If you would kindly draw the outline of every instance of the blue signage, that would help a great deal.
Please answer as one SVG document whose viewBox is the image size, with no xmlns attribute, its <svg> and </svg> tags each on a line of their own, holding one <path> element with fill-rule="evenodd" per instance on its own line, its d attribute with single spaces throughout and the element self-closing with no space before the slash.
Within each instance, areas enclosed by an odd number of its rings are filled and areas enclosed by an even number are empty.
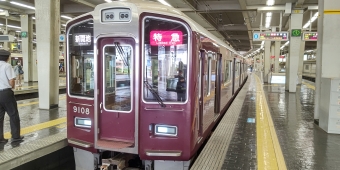
<svg viewBox="0 0 340 170">
<path fill-rule="evenodd" d="M 61 34 L 60 36 L 59 34 L 59 42 L 64 42 L 65 40 L 65 35 Z"/>
</svg>

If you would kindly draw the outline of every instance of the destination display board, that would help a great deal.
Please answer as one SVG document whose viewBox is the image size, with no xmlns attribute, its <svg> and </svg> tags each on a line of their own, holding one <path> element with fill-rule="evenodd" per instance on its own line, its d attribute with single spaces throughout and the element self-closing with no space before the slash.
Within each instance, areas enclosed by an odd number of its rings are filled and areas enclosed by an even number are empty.
<svg viewBox="0 0 340 170">
<path fill-rule="evenodd" d="M 318 36 L 317 32 L 304 32 L 303 35 L 302 40 L 305 41 L 317 41 L 317 36 Z"/>
<path fill-rule="evenodd" d="M 254 32 L 253 35 L 253 41 L 287 41 L 289 40 L 288 36 L 288 32 Z"/>
</svg>

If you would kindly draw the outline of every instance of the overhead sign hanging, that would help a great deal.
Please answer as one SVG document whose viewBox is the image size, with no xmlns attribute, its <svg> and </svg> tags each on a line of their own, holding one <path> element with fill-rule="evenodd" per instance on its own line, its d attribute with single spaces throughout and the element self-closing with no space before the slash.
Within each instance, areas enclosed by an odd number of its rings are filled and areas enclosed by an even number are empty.
<svg viewBox="0 0 340 170">
<path fill-rule="evenodd" d="M 318 36 L 317 32 L 304 32 L 303 35 L 302 40 L 305 41 L 317 41 L 317 36 Z"/>
<path fill-rule="evenodd" d="M 155 46 L 162 45 L 167 46 L 178 45 L 183 43 L 183 33 L 180 31 L 151 31 L 150 34 L 150 45 Z"/>
<path fill-rule="evenodd" d="M 300 37 L 301 35 L 301 29 L 292 29 L 291 32 L 291 36 L 294 37 Z"/>
<path fill-rule="evenodd" d="M 286 41 L 290 40 L 288 38 L 288 32 L 254 32 L 253 35 L 253 41 Z"/>
</svg>

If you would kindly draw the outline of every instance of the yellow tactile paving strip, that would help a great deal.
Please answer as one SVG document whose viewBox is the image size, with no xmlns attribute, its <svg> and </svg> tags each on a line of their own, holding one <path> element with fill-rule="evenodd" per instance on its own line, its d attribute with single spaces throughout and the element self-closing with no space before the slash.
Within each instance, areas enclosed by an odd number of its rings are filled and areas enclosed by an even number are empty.
<svg viewBox="0 0 340 170">
<path fill-rule="evenodd" d="M 247 92 L 247 88 L 244 88 L 243 88 L 236 97 L 232 103 L 228 110 L 225 114 L 217 127 L 211 136 L 209 140 L 196 160 L 190 170 L 219 170 L 223 167 L 224 159 L 227 153 L 231 138 L 232 138 L 233 132 L 237 123 L 240 112 L 242 108 L 245 97 Z M 246 82 L 246 87 L 249 85 Z"/>
<path fill-rule="evenodd" d="M 43 129 L 58 125 L 66 122 L 66 117 L 62 117 L 64 118 L 61 118 L 54 120 L 46 122 L 31 126 L 23 128 L 21 128 L 21 135 L 23 135 L 37 131 Z M 11 136 L 10 132 L 6 132 L 4 135 L 4 138 L 9 139 L 7 138 L 11 138 Z"/>
<path fill-rule="evenodd" d="M 57 119 L 45 122 L 31 126 L 23 128 L 21 128 L 21 135 L 24 135 L 30 133 L 47 128 L 59 125 L 58 128 L 59 128 L 65 125 L 60 125 L 66 122 L 66 117 L 62 117 L 62 118 Z M 34 101 L 34 102 L 25 103 L 21 104 L 18 104 L 18 108 L 19 107 L 29 106 L 32 105 L 40 103 L 38 101 Z M 11 136 L 10 132 L 6 132 L 5 134 L 4 132 L 4 138 L 9 139 L 7 138 L 11 138 Z M 60 97 L 59 100 L 63 100 L 67 98 L 65 97 Z"/>
<path fill-rule="evenodd" d="M 267 102 L 265 96 L 262 85 L 258 76 L 254 76 L 256 77 L 256 86 L 257 90 L 256 97 L 256 122 L 257 144 L 257 162 L 259 170 L 286 170 L 287 168 L 283 156 L 282 152 L 277 136 L 273 122 L 271 116 Z"/>
<path fill-rule="evenodd" d="M 308 89 L 309 88 L 315 90 L 315 86 L 310 84 L 303 81 L 302 84 L 306 85 Z"/>
</svg>

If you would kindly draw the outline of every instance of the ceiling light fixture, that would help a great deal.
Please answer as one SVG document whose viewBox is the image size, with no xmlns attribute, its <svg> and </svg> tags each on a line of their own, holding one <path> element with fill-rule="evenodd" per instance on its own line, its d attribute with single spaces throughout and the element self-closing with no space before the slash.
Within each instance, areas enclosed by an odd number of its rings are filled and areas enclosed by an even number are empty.
<svg viewBox="0 0 340 170">
<path fill-rule="evenodd" d="M 275 4 L 275 0 L 267 0 L 266 4 L 267 6 L 271 6 Z"/>
<path fill-rule="evenodd" d="M 164 0 L 157 0 L 164 5 L 172 7 L 171 5 Z"/>
<path fill-rule="evenodd" d="M 35 7 L 27 5 L 20 3 L 11 1 L 10 3 L 16 5 L 24 7 L 35 10 Z"/>
<path fill-rule="evenodd" d="M 37 18 L 33 17 L 31 18 L 35 20 Z"/>
<path fill-rule="evenodd" d="M 268 28 L 269 28 L 271 23 L 272 13 L 271 12 L 267 12 L 266 15 L 265 27 Z"/>
<path fill-rule="evenodd" d="M 60 16 L 63 18 L 67 19 L 71 19 L 73 18 L 68 16 L 62 15 Z"/>
<path fill-rule="evenodd" d="M 104 0 L 107 2 L 112 2 L 112 0 Z"/>
</svg>

